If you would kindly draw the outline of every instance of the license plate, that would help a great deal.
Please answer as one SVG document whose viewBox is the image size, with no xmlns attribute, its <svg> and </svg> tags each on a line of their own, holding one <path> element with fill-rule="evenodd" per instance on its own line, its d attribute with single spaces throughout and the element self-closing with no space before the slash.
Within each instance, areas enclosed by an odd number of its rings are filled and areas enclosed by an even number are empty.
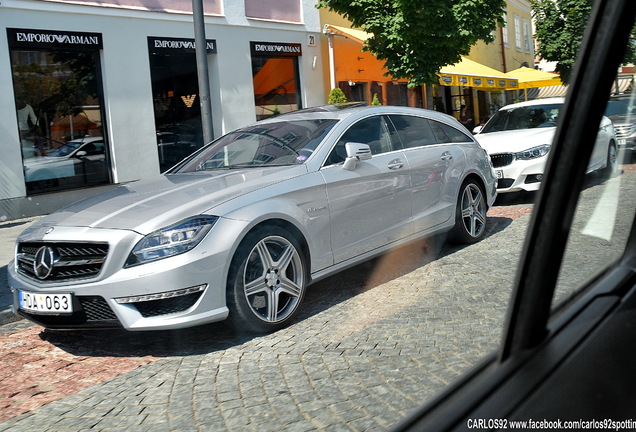
<svg viewBox="0 0 636 432">
<path fill-rule="evenodd" d="M 623 146 L 626 145 L 626 139 L 618 139 L 618 144 L 619 146 Z"/>
<path fill-rule="evenodd" d="M 503 171 L 504 170 L 498 170 L 494 171 L 496 172 L 496 176 L 499 180 L 500 179 L 504 178 Z"/>
<path fill-rule="evenodd" d="M 73 312 L 72 297 L 70 293 L 59 294 L 51 294 L 35 293 L 24 291 L 18 291 L 19 295 L 19 303 L 22 310 L 34 313 L 52 313 L 69 314 Z"/>
</svg>

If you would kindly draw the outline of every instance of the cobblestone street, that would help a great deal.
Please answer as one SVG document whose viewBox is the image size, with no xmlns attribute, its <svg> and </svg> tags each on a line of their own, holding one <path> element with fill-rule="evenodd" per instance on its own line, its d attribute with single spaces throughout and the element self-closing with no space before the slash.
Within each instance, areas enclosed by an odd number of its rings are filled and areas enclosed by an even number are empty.
<svg viewBox="0 0 636 432">
<path fill-rule="evenodd" d="M 531 209 L 530 204 L 492 208 L 487 239 L 469 247 L 442 246 L 440 238 L 400 249 L 311 286 L 296 324 L 276 333 L 259 337 L 237 334 L 221 323 L 181 331 L 149 333 L 103 332 L 54 332 L 20 322 L 4 326 L 0 341 L 4 368 L 0 386 L 0 430 L 227 430 L 345 430 L 362 431 L 385 430 L 495 349 L 499 341 L 517 259 Z"/>
<path fill-rule="evenodd" d="M 260 336 L 237 333 L 223 323 L 170 332 L 80 331 L 68 332 L 45 330 L 24 320 L 0 326 L 0 353 L 4 367 L 0 374 L 0 431 L 157 430 L 350 431 L 382 431 L 392 426 L 498 347 L 519 256 L 531 214 L 534 195 L 503 196 L 490 211 L 487 237 L 473 246 L 453 246 L 438 237 L 397 250 L 312 285 L 294 325 L 272 334 Z M 611 241 L 582 239 L 586 247 L 573 246 L 571 265 L 566 258 L 562 280 L 576 280 L 580 253 L 590 257 L 585 248 L 613 248 Z M 583 217 L 603 202 L 592 180 L 581 204 Z M 636 177 L 633 165 L 628 165 L 619 179 L 626 191 L 632 190 Z M 558 296 L 568 295 L 567 283 Z"/>
</svg>

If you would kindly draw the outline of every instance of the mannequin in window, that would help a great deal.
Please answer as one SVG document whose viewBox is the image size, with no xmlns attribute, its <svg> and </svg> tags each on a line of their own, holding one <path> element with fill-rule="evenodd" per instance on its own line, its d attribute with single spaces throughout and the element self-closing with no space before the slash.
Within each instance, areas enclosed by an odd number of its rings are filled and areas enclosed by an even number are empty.
<svg viewBox="0 0 636 432">
<path fill-rule="evenodd" d="M 21 144 L 24 152 L 26 151 L 25 155 L 29 153 L 31 149 L 26 149 L 29 147 L 33 148 L 32 152 L 35 152 L 33 128 L 38 125 L 38 119 L 32 106 L 26 103 L 22 99 L 18 99 L 16 104 L 19 130 Z"/>
</svg>

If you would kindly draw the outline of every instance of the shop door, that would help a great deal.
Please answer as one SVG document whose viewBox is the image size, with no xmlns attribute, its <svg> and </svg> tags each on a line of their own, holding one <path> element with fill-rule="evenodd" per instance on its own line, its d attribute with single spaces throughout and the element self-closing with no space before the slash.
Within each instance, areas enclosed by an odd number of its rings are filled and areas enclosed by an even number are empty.
<svg viewBox="0 0 636 432">
<path fill-rule="evenodd" d="M 150 64 L 156 129 L 157 147 L 161 172 L 165 171 L 199 148 L 203 146 L 203 140 L 196 59 L 195 53 L 186 52 L 181 53 L 150 53 Z"/>
</svg>

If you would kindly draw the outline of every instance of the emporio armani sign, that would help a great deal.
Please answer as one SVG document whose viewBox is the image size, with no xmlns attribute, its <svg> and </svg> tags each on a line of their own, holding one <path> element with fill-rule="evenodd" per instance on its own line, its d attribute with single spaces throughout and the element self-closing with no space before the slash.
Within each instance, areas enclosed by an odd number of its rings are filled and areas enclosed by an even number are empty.
<svg viewBox="0 0 636 432">
<path fill-rule="evenodd" d="M 83 50 L 93 50 L 102 48 L 102 35 L 98 33 L 73 32 L 50 30 L 18 29 L 8 28 L 7 32 L 10 48 L 37 48 Z"/>
<path fill-rule="evenodd" d="M 180 38 L 172 38 L 148 37 L 148 45 L 151 52 L 171 51 L 178 50 L 195 52 L 196 44 L 194 39 Z M 206 51 L 209 53 L 216 53 L 217 51 L 215 39 L 206 39 Z"/>
<path fill-rule="evenodd" d="M 301 44 L 297 43 L 282 43 L 260 42 L 250 42 L 251 52 L 252 56 L 298 56 L 302 55 L 302 51 Z"/>
<path fill-rule="evenodd" d="M 95 36 L 74 35 L 68 34 L 37 33 L 17 32 L 16 35 L 16 41 L 19 42 L 51 43 L 68 44 L 95 45 L 99 45 L 99 37 Z"/>
</svg>

